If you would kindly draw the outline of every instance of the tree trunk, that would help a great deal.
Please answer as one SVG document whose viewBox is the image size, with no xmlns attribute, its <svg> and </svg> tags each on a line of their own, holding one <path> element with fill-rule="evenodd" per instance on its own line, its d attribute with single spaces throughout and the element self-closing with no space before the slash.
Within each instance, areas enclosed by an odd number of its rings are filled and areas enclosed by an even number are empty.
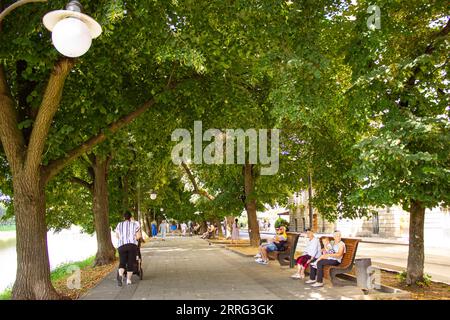
<svg viewBox="0 0 450 320">
<path fill-rule="evenodd" d="M 113 246 L 111 238 L 111 231 L 109 221 L 109 198 L 107 181 L 108 159 L 103 159 L 99 156 L 95 156 L 95 164 L 93 164 L 94 174 L 95 175 L 93 193 L 93 203 L 94 221 L 98 247 L 94 263 L 94 266 L 99 266 L 112 263 L 115 259 L 115 249 Z"/>
<path fill-rule="evenodd" d="M 16 174 L 13 179 L 14 189 L 14 209 L 16 221 L 16 239 L 17 267 L 16 280 L 13 287 L 12 296 L 13 300 L 39 300 L 58 299 L 62 298 L 55 290 L 50 280 L 50 268 L 48 251 L 47 246 L 47 229 L 45 219 L 45 195 L 44 186 L 41 182 L 40 175 L 31 175 L 24 172 Z"/>
<path fill-rule="evenodd" d="M 308 200 L 309 216 L 309 220 L 310 224 L 309 228 L 314 231 L 318 231 L 314 228 L 314 215 L 313 211 L 314 211 L 312 204 L 313 191 L 312 184 L 312 176 L 310 172 L 308 175 Z"/>
<path fill-rule="evenodd" d="M 234 222 L 235 218 L 232 216 L 227 216 L 226 219 L 226 223 L 228 227 L 229 225 L 230 229 L 231 230 L 232 230 L 232 226 L 235 221 Z"/>
<path fill-rule="evenodd" d="M 123 194 L 122 197 L 122 212 L 124 212 L 130 209 L 129 207 L 129 203 L 128 198 L 129 190 L 128 177 L 126 176 L 125 175 L 122 179 Z"/>
<path fill-rule="evenodd" d="M 150 238 L 152 235 L 151 222 L 149 218 L 149 214 L 150 213 L 146 212 L 144 214 L 144 219 L 146 223 L 147 233 L 147 234 Z"/>
<path fill-rule="evenodd" d="M 260 238 L 259 225 L 257 219 L 256 200 L 257 199 L 253 198 L 254 187 L 253 164 L 245 164 L 244 169 L 244 188 L 246 200 L 245 199 L 246 203 L 245 207 L 247 212 L 249 233 L 250 241 L 251 246 L 259 246 L 260 242 Z"/>
<path fill-rule="evenodd" d="M 231 236 L 232 231 L 232 227 L 234 223 L 234 219 L 236 219 L 232 216 L 227 216 L 226 219 L 226 231 L 225 229 L 226 233 L 229 226 L 229 232 L 230 230 L 229 236 Z"/>
<path fill-rule="evenodd" d="M 206 232 L 208 228 L 206 220 L 203 220 L 201 223 L 200 229 L 199 230 L 199 234 L 202 234 Z"/>
<path fill-rule="evenodd" d="M 156 214 L 156 219 L 157 225 L 156 225 L 158 232 L 159 232 L 160 223 L 161 225 L 163 218 L 157 215 Z"/>
<path fill-rule="evenodd" d="M 411 200 L 410 211 L 409 243 L 409 248 L 407 268 L 407 274 L 406 281 L 407 285 L 415 285 L 419 281 L 423 281 L 424 269 L 424 231 L 425 209 L 419 201 Z"/>
<path fill-rule="evenodd" d="M 218 232 L 218 237 L 224 238 L 222 237 L 224 237 L 222 227 L 221 220 L 217 219 L 215 219 L 214 222 L 217 226 Z"/>
</svg>

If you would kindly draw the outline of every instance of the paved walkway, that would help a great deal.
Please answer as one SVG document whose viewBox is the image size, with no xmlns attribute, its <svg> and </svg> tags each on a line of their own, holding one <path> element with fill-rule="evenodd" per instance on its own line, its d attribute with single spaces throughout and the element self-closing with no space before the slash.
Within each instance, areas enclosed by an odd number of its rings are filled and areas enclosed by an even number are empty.
<svg viewBox="0 0 450 320">
<path fill-rule="evenodd" d="M 277 262 L 271 262 L 268 266 L 256 264 L 252 258 L 242 256 L 219 246 L 210 245 L 205 241 L 198 238 L 187 238 L 173 237 L 164 242 L 159 240 L 153 240 L 141 249 L 143 257 L 144 279 L 140 280 L 133 276 L 134 284 L 127 286 L 117 287 L 115 272 L 111 273 L 100 283 L 85 295 L 82 299 L 152 300 L 156 299 L 179 300 L 200 300 L 204 299 L 221 300 L 235 300 L 322 299 L 354 299 L 361 298 L 361 290 L 349 282 L 345 282 L 341 285 L 333 288 L 327 287 L 316 289 L 304 284 L 302 280 L 293 280 L 289 278 L 293 272 L 290 268 L 281 267 Z"/>
<path fill-rule="evenodd" d="M 384 268 L 399 271 L 406 270 L 408 255 L 408 246 L 370 243 L 360 243 L 358 249 L 357 258 L 372 258 L 372 264 Z M 446 249 L 425 248 L 425 262 L 424 269 L 425 273 L 431 275 L 432 280 L 450 284 L 450 250 Z"/>
</svg>

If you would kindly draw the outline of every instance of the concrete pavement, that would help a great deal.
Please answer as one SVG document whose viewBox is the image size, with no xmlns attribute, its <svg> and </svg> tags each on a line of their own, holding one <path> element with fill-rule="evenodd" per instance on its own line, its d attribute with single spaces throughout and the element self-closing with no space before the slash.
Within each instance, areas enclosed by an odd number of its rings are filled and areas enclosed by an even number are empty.
<svg viewBox="0 0 450 320">
<path fill-rule="evenodd" d="M 252 258 L 243 257 L 220 246 L 210 245 L 205 241 L 198 238 L 169 237 L 167 241 L 153 240 L 141 249 L 143 257 L 144 279 L 140 280 L 133 276 L 134 284 L 127 286 L 117 287 L 115 272 L 110 274 L 94 288 L 81 299 L 142 300 L 167 299 L 172 300 L 200 300 L 204 299 L 219 300 L 274 300 L 285 299 L 289 300 L 302 299 L 306 300 L 319 299 L 361 299 L 361 290 L 351 282 L 343 281 L 342 285 L 331 288 L 328 284 L 323 288 L 315 289 L 306 284 L 301 280 L 292 280 L 290 276 L 294 270 L 283 268 L 274 260 L 268 265 L 257 265 Z"/>
<path fill-rule="evenodd" d="M 357 258 L 372 258 L 372 264 L 383 268 L 398 271 L 406 270 L 408 254 L 408 245 L 395 245 L 361 242 L 358 247 Z M 425 248 L 425 263 L 424 267 L 425 273 L 430 275 L 432 280 L 450 284 L 450 250 L 446 249 L 429 248 Z"/>
</svg>

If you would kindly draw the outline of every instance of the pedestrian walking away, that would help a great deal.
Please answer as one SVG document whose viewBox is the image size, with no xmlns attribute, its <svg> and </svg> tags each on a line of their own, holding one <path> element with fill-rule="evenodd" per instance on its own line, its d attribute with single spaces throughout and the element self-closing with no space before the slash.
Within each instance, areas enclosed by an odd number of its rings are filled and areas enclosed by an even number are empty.
<svg viewBox="0 0 450 320">
<path fill-rule="evenodd" d="M 167 229 L 167 225 L 166 220 L 163 220 L 159 227 L 161 235 L 162 241 L 165 241 Z"/>
<path fill-rule="evenodd" d="M 139 225 L 136 221 L 131 220 L 132 216 L 131 212 L 128 211 L 123 214 L 124 221 L 120 222 L 117 226 L 115 230 L 116 236 L 118 240 L 118 249 L 120 262 L 119 267 L 117 280 L 120 287 L 124 280 L 124 273 L 127 269 L 126 279 L 127 277 L 127 284 L 132 284 L 131 279 L 136 262 L 136 258 L 138 251 L 138 241 L 142 238 L 141 231 Z"/>
</svg>

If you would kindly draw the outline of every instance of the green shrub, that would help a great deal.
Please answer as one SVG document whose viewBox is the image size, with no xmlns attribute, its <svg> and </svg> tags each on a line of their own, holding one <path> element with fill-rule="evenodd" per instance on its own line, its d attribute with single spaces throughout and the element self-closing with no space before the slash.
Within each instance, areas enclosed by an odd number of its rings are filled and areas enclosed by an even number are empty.
<svg viewBox="0 0 450 320">
<path fill-rule="evenodd" d="M 7 288 L 7 289 L 0 293 L 0 300 L 11 300 L 12 293 L 12 289 L 11 288 Z"/>
<path fill-rule="evenodd" d="M 428 274 L 424 274 L 423 281 L 418 281 L 416 284 L 421 287 L 428 287 L 430 286 L 432 281 L 431 280 L 432 277 Z"/>
<path fill-rule="evenodd" d="M 428 274 L 424 274 L 423 281 L 417 281 L 416 284 L 417 286 L 422 287 L 426 287 L 430 286 L 432 277 Z M 400 282 L 405 283 L 406 281 L 407 275 L 407 271 L 403 271 L 398 274 L 397 273 L 397 278 L 399 281 Z"/>
<path fill-rule="evenodd" d="M 399 282 L 406 282 L 406 280 L 407 272 L 405 271 L 401 271 L 403 272 L 398 273 L 396 276 Z"/>
<path fill-rule="evenodd" d="M 285 226 L 287 230 L 289 227 L 289 222 L 286 220 L 280 217 L 281 218 L 278 218 L 275 222 L 275 228 L 278 228 L 282 226 Z"/>
<path fill-rule="evenodd" d="M 71 266 L 75 265 L 82 269 L 87 266 L 92 265 L 95 259 L 95 255 L 90 257 L 82 261 L 65 263 L 55 268 L 51 273 L 51 280 L 54 281 L 63 278 L 69 274 L 67 269 Z"/>
</svg>

